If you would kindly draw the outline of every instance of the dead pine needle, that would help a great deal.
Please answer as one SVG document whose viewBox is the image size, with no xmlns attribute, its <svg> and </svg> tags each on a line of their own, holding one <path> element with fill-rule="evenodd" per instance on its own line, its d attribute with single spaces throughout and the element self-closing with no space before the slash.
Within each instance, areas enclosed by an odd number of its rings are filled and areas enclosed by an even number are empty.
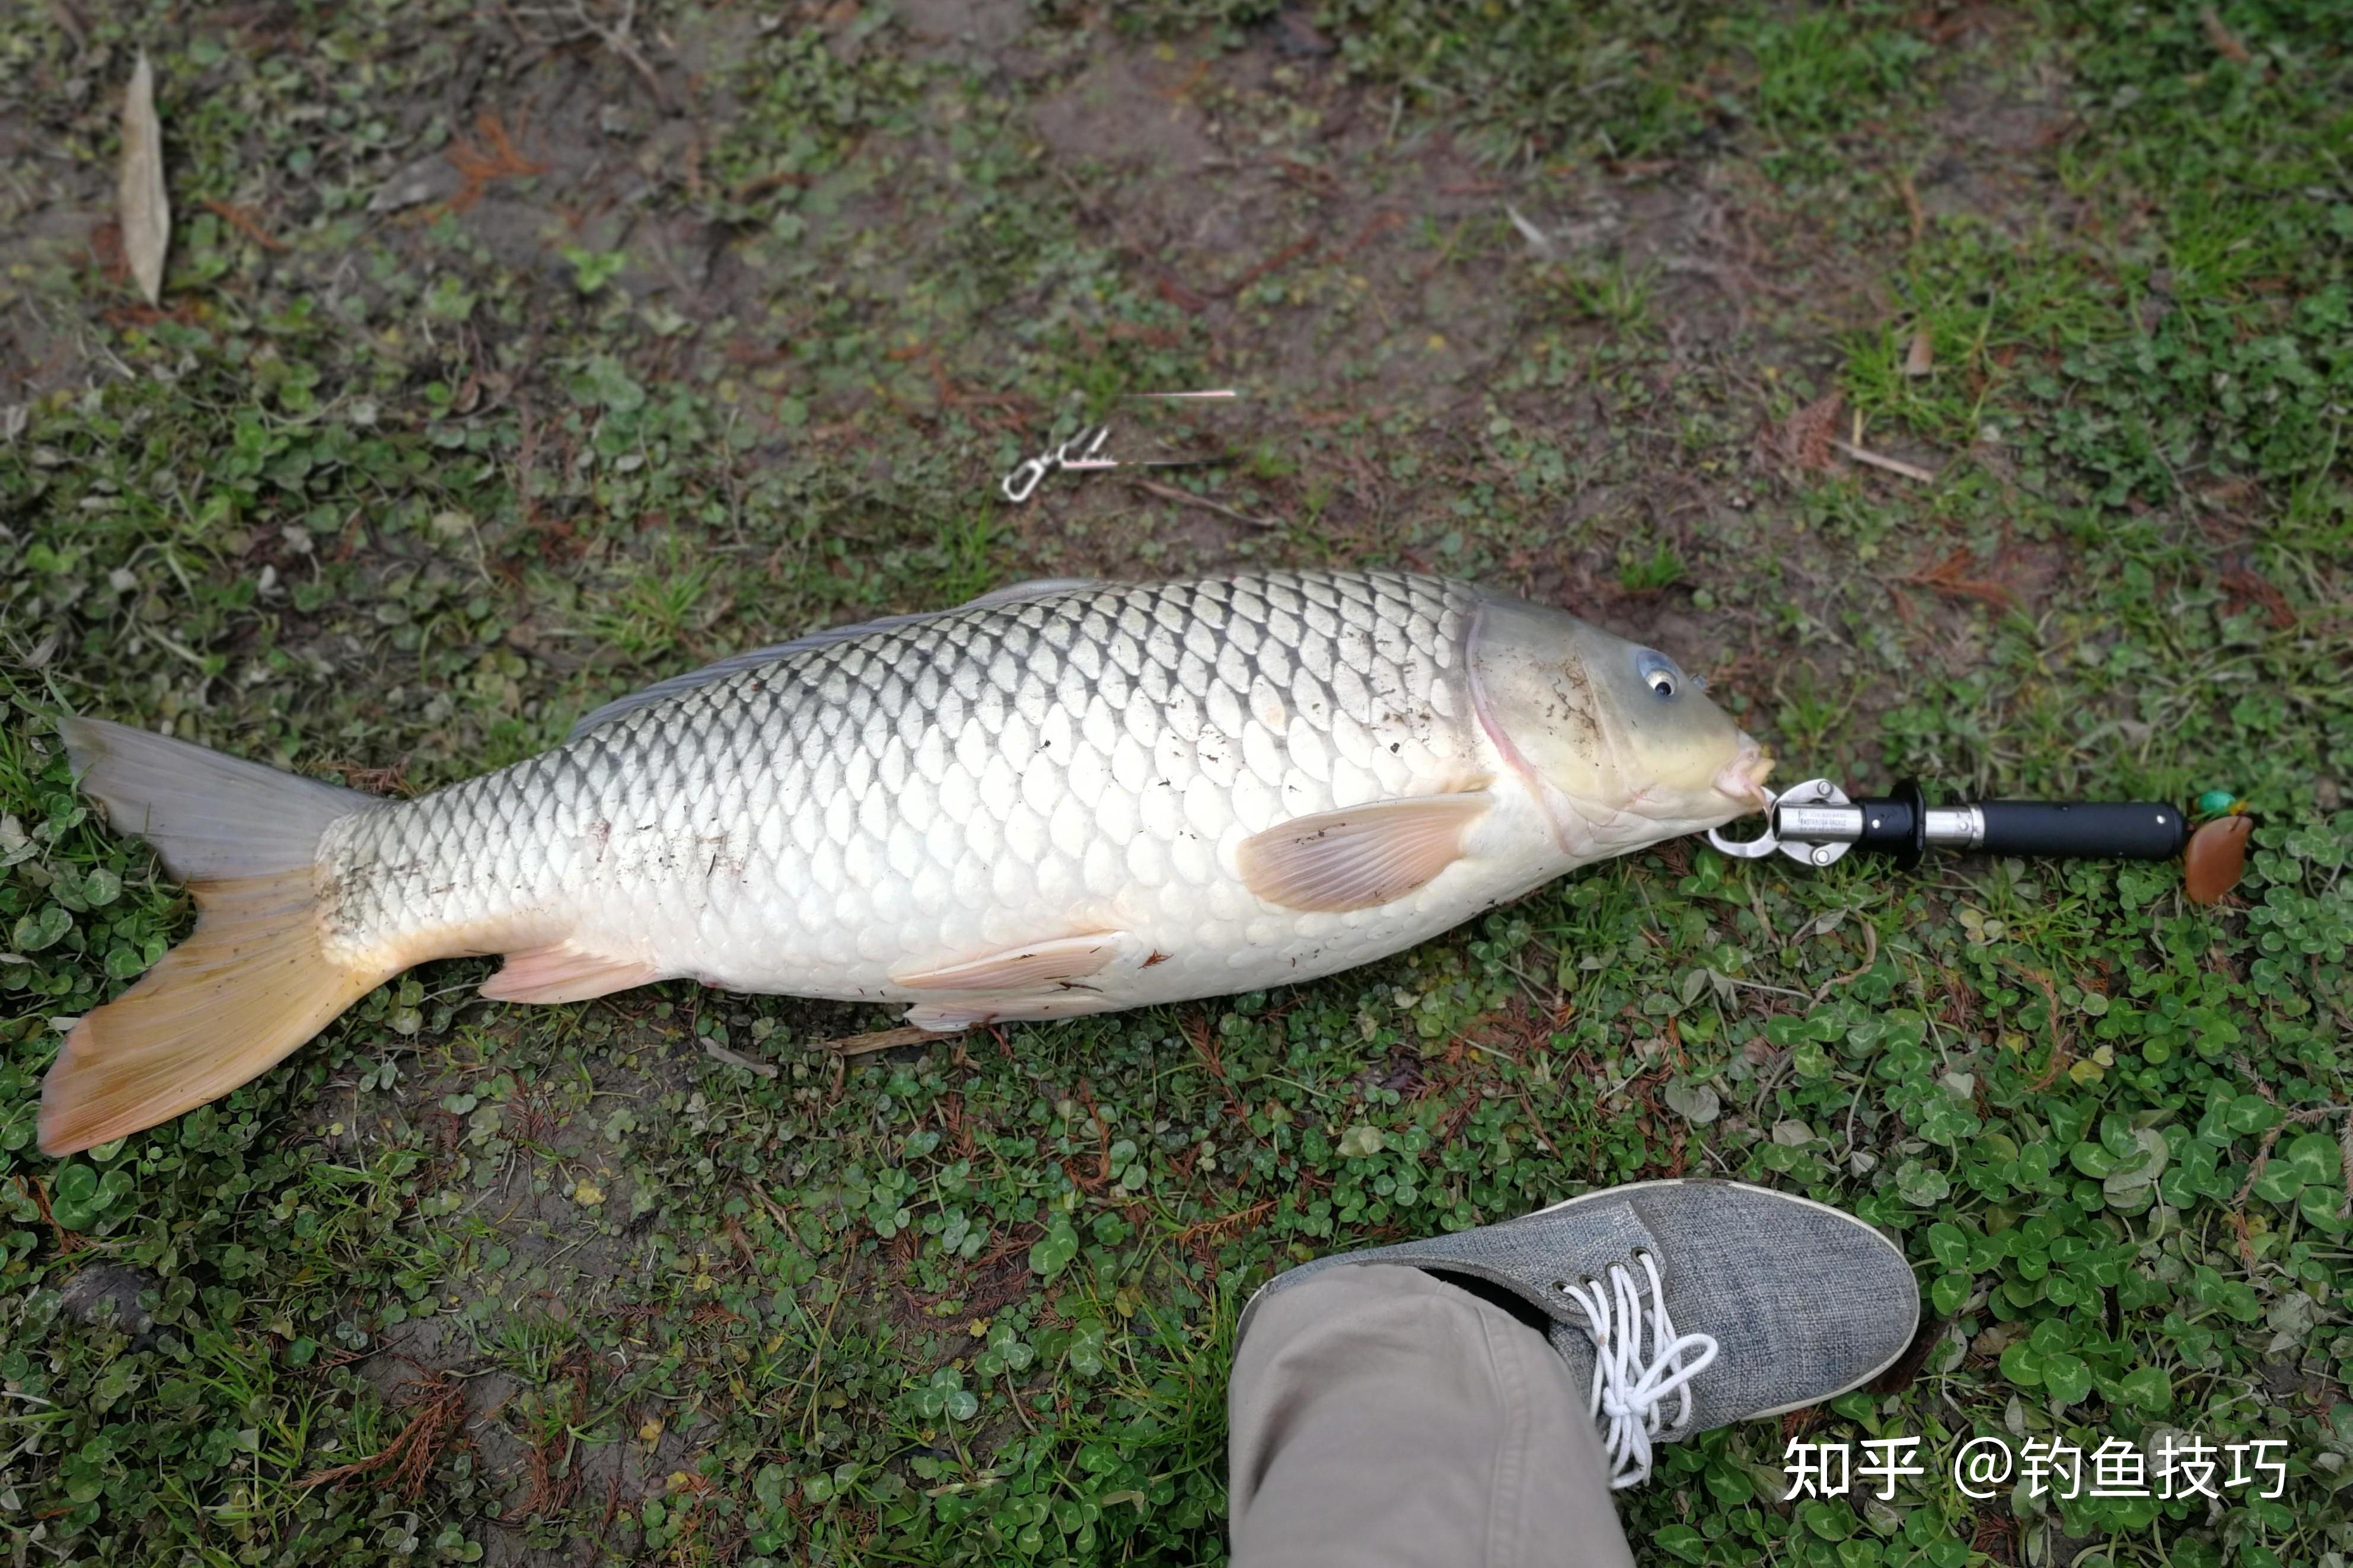
<svg viewBox="0 0 2353 1568">
<path fill-rule="evenodd" d="M 404 1500 L 413 1500 L 422 1494 L 435 1464 L 462 1430 L 465 1419 L 464 1384 L 448 1373 L 438 1373 L 415 1386 L 422 1396 L 412 1405 L 409 1422 L 385 1447 L 370 1457 L 304 1477 L 299 1484 L 306 1489 L 363 1476 L 389 1472 Z"/>
<path fill-rule="evenodd" d="M 1199 1239 L 1221 1240 L 1264 1219 L 1276 1207 L 1276 1199 L 1269 1198 L 1237 1211 L 1184 1226 L 1174 1233 L 1169 1238 L 1180 1246 Z"/>
<path fill-rule="evenodd" d="M 287 243 L 275 237 L 267 231 L 251 210 L 217 198 L 207 198 L 201 205 L 265 250 L 273 253 L 285 253 L 290 248 Z"/>
<path fill-rule="evenodd" d="M 1320 242 L 1316 237 L 1310 236 L 1289 245 L 1245 270 L 1231 281 L 1210 291 L 1217 297 L 1232 298 L 1261 279 L 1315 251 Z"/>
<path fill-rule="evenodd" d="M 1976 560 L 1967 548 L 1955 551 L 1934 567 L 1896 579 L 1905 585 L 1926 589 L 1947 596 L 1976 600 L 1998 610 L 2006 610 L 2015 605 L 2015 597 L 2003 584 L 1968 575 L 1976 567 Z"/>
<path fill-rule="evenodd" d="M 482 141 L 478 144 L 460 137 L 454 137 L 443 155 L 462 178 L 461 189 L 448 198 L 441 210 L 460 211 L 471 206 L 495 181 L 536 175 L 546 172 L 550 165 L 525 156 L 515 143 L 519 131 L 512 134 L 498 113 L 487 110 L 476 116 L 476 128 Z"/>
</svg>

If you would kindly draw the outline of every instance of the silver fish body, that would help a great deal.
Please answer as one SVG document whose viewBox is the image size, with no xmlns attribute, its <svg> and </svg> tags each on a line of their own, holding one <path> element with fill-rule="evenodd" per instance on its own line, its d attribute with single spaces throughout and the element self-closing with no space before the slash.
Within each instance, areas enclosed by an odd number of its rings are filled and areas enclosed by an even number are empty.
<svg viewBox="0 0 2353 1568">
<path fill-rule="evenodd" d="M 549 952 L 554 981 L 691 976 L 727 989 L 912 1003 L 912 1021 L 944 1027 L 980 1018 L 1044 1017 L 1249 990 L 1324 974 L 1398 951 L 1586 862 L 1713 823 L 1585 800 L 1568 836 L 1480 703 L 1480 645 L 1496 614 L 1530 615 L 1459 583 L 1391 573 L 1308 572 L 1155 584 L 1072 585 L 894 624 L 761 662 L 610 720 L 551 752 L 422 799 L 353 816 L 327 832 L 318 857 L 333 943 L 356 965 L 450 951 Z M 1386 802 L 1482 795 L 1451 864 L 1398 897 L 1355 908 L 1296 908 L 1263 896 L 1240 864 L 1244 844 L 1283 825 Z M 1590 747 L 1607 749 L 1599 724 L 1577 716 Z M 538 969 L 506 992 L 531 994 Z M 1717 821 L 1746 807 L 1724 798 Z"/>
<path fill-rule="evenodd" d="M 51 1152 L 94 1146 L 221 1095 L 299 1047 L 360 995 L 417 962 L 462 953 L 506 954 L 485 996 L 561 1003 L 681 975 L 732 989 L 906 1003 L 911 1022 L 943 1030 L 988 1019 L 1044 1018 L 1250 990 L 1314 977 L 1391 953 L 1582 864 L 1728 820 L 1761 803 L 1761 752 L 1672 660 L 1559 613 L 1440 579 L 1386 572 L 1296 572 L 1155 584 L 1026 584 L 952 610 L 845 628 L 733 658 L 599 710 L 553 752 L 410 802 L 385 802 L 94 719 L 59 721 L 87 792 L 152 844 L 198 901 L 196 930 L 125 994 L 79 1021 L 46 1079 L 39 1136 Z"/>
</svg>

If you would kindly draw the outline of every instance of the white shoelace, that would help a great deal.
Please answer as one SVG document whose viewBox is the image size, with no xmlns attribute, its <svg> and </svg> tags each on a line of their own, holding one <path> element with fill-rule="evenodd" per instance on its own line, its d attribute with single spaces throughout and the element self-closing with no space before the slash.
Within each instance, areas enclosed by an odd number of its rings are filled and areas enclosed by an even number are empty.
<svg viewBox="0 0 2353 1568">
<path fill-rule="evenodd" d="M 1656 1260 L 1647 1250 L 1634 1254 L 1649 1282 L 1649 1356 L 1643 1353 L 1644 1317 L 1641 1284 L 1623 1264 L 1610 1264 L 1608 1280 L 1587 1280 L 1589 1290 L 1561 1281 L 1555 1286 L 1585 1310 L 1596 1349 L 1590 1413 L 1603 1425 L 1605 1450 L 1612 1464 L 1611 1488 L 1623 1489 L 1648 1479 L 1651 1470 L 1652 1438 L 1662 1430 L 1661 1409 L 1671 1396 L 1680 1396 L 1677 1426 L 1691 1420 L 1693 1409 L 1689 1383 L 1717 1358 L 1718 1342 L 1704 1333 L 1678 1334 L 1667 1311 Z"/>
</svg>

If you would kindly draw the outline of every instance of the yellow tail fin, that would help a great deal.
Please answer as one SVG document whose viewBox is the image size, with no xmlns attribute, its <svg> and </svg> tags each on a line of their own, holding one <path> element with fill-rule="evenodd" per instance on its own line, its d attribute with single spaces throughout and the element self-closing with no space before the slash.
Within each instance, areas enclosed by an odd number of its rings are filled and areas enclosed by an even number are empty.
<svg viewBox="0 0 2353 1568">
<path fill-rule="evenodd" d="M 45 1080 L 38 1130 L 42 1150 L 62 1155 L 142 1130 L 230 1090 L 275 1064 L 393 973 L 351 971 L 325 956 L 314 867 L 319 837 L 330 822 L 375 805 L 372 798 L 121 726 L 70 718 L 60 722 L 85 792 L 105 805 L 117 829 L 147 837 L 174 875 L 187 882 L 199 905 L 196 931 L 117 1000 L 91 1012 L 72 1030 Z"/>
<path fill-rule="evenodd" d="M 307 869 L 230 881 L 194 884 L 200 916 L 195 932 L 117 1000 L 91 1012 L 72 1030 L 45 1080 L 38 1129 L 40 1146 L 50 1154 L 70 1153 L 157 1124 L 234 1089 L 278 1062 L 389 975 L 349 973 L 322 956 L 311 876 Z"/>
</svg>

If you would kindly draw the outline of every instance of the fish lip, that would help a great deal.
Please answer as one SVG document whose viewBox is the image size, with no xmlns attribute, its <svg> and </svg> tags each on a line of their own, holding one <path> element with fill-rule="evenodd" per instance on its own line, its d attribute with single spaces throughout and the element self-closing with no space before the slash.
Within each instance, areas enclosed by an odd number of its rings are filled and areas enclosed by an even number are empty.
<svg viewBox="0 0 2353 1568">
<path fill-rule="evenodd" d="M 1764 784 L 1774 764 L 1774 758 L 1752 737 L 1743 734 L 1741 745 L 1734 759 L 1716 773 L 1714 783 L 1719 794 L 1741 805 L 1746 811 L 1767 811 L 1773 798 Z"/>
</svg>

